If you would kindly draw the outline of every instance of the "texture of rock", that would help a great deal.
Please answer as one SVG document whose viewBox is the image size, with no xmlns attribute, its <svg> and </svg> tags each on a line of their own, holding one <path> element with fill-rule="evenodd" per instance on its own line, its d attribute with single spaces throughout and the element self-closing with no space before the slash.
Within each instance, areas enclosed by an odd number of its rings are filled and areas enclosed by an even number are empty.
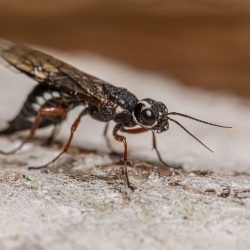
<svg viewBox="0 0 250 250">
<path fill-rule="evenodd" d="M 38 165 L 49 160 L 59 152 L 60 145 L 56 144 L 50 147 L 42 146 L 48 131 L 44 131 L 34 142 L 28 144 L 17 154 L 9 156 L 0 155 L 0 219 L 0 249 L 149 249 L 249 249 L 250 217 L 250 126 L 250 107 L 247 102 L 222 93 L 208 93 L 195 89 L 186 88 L 171 80 L 143 72 L 138 72 L 121 65 L 90 55 L 75 56 L 59 55 L 63 58 L 84 70 L 117 85 L 128 88 L 140 98 L 150 97 L 158 99 L 166 103 L 171 111 L 176 111 L 193 115 L 202 119 L 233 126 L 233 129 L 227 130 L 210 127 L 181 119 L 184 125 L 213 148 L 216 153 L 212 154 L 206 151 L 184 133 L 171 125 L 169 131 L 158 136 L 160 148 L 164 159 L 177 169 L 172 172 L 160 165 L 150 147 L 150 135 L 128 136 L 130 157 L 135 163 L 134 167 L 129 167 L 129 175 L 135 190 L 131 191 L 126 185 L 120 167 L 116 163 L 121 158 L 108 153 L 102 134 L 103 125 L 88 118 L 84 119 L 74 144 L 69 151 L 46 171 L 28 171 L 27 166 Z M 15 114 L 27 94 L 34 83 L 21 74 L 17 75 L 1 67 L 0 121 L 2 125 Z M 6 138 L 0 138 L 0 149 L 10 149 L 20 144 L 20 134 Z M 70 123 L 77 111 L 74 111 L 58 136 L 62 143 L 68 135 Z M 121 145 L 112 142 L 117 151 L 121 152 Z"/>
</svg>

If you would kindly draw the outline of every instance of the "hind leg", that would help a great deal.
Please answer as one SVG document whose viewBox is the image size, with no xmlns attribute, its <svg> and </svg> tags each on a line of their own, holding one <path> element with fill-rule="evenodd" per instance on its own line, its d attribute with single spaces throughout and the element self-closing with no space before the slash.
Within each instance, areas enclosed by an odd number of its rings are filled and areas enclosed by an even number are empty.
<svg viewBox="0 0 250 250">
<path fill-rule="evenodd" d="M 45 116 L 48 117 L 65 117 L 68 111 L 68 110 L 64 108 L 51 107 L 49 108 L 41 108 L 38 112 L 35 118 L 35 121 L 32 126 L 30 130 L 30 132 L 27 138 L 23 140 L 23 142 L 16 148 L 8 152 L 0 151 L 0 154 L 8 155 L 13 154 L 19 150 L 28 142 L 33 138 L 35 134 L 37 129 L 38 129 L 40 124 L 41 118 Z"/>
<path fill-rule="evenodd" d="M 40 169 L 48 167 L 49 165 L 53 163 L 65 153 L 68 149 L 70 145 L 73 138 L 74 134 L 77 129 L 82 117 L 88 113 L 88 108 L 86 108 L 80 113 L 73 123 L 71 127 L 71 130 L 70 135 L 67 142 L 64 146 L 61 152 L 54 158 L 50 161 L 44 165 L 35 167 L 30 167 L 28 168 L 29 170 L 34 169 Z"/>
</svg>

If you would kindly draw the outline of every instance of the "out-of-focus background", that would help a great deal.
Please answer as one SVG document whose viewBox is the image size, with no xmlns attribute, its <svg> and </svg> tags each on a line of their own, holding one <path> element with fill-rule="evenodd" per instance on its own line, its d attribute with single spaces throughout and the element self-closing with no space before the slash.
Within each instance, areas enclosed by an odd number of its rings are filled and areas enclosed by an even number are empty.
<svg viewBox="0 0 250 250">
<path fill-rule="evenodd" d="M 219 89 L 229 91 L 246 96 L 250 96 L 250 15 L 250 2 L 246 0 L 168 0 L 164 1 L 156 0 L 73 0 L 69 1 L 63 0 L 45 0 L 41 1 L 27 0 L 12 1 L 0 0 L 0 36 L 18 41 L 50 47 L 61 50 L 89 51 L 109 58 L 113 58 L 143 69 L 152 70 L 169 75 L 180 80 L 184 84 L 200 86 L 211 89 Z"/>
<path fill-rule="evenodd" d="M 132 192 L 125 184 L 120 166 L 115 163 L 120 157 L 109 154 L 103 135 L 104 124 L 87 117 L 83 118 L 69 152 L 49 167 L 48 172 L 28 171 L 27 166 L 37 166 L 46 163 L 58 154 L 60 149 L 56 144 L 44 147 L 42 143 L 51 131 L 51 127 L 38 132 L 37 139 L 27 144 L 15 155 L 0 155 L 0 250 L 34 249 L 45 250 L 71 249 L 122 250 L 152 249 L 221 250 L 250 250 L 250 102 L 247 98 L 250 94 L 250 1 L 246 0 L 70 0 L 19 0 L 14 1 L 0 0 L 0 37 L 29 44 L 61 59 L 114 85 L 129 88 L 139 99 L 149 97 L 165 102 L 169 110 L 188 114 L 209 121 L 234 127 L 230 129 L 216 128 L 175 116 L 184 126 L 215 151 L 213 155 L 172 122 L 168 131 L 157 136 L 157 143 L 163 159 L 172 167 L 179 167 L 172 176 L 168 168 L 161 166 L 152 147 L 151 133 L 136 135 L 127 135 L 129 160 L 140 164 L 129 168 L 129 178 L 136 189 Z M 35 87 L 35 81 L 22 74 L 16 74 L 0 64 L 0 129 L 17 113 L 30 90 Z M 0 138 L 0 150 L 10 150 L 20 145 L 23 133 Z M 58 136 L 59 141 L 65 142 L 69 135 L 70 127 L 80 110 L 76 109 L 70 113 Z M 116 152 L 123 152 L 123 144 L 113 141 L 111 129 L 109 133 L 111 144 Z"/>
</svg>

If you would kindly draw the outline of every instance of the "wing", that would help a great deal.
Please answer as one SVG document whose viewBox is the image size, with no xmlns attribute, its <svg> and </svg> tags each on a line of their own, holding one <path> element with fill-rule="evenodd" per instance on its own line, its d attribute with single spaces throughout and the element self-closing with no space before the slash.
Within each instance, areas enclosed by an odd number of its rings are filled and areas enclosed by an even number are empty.
<svg viewBox="0 0 250 250">
<path fill-rule="evenodd" d="M 0 40 L 0 56 L 3 60 L 16 69 L 37 81 L 39 83 L 45 83 L 52 87 L 63 90 L 69 94 L 72 95 L 82 96 L 84 100 L 97 106 L 108 107 L 113 107 L 114 103 L 110 102 L 109 98 L 103 89 L 103 86 L 107 83 L 95 77 L 85 73 L 70 65 L 45 53 L 33 49 L 23 45 L 4 40 Z"/>
</svg>

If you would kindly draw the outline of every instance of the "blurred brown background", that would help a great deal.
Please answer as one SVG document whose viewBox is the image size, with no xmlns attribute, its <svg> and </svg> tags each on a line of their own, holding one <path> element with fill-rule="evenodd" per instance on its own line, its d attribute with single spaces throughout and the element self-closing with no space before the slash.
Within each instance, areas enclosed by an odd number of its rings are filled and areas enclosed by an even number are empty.
<svg viewBox="0 0 250 250">
<path fill-rule="evenodd" d="M 32 0 L 6 1 L 0 0 L 0 37 L 11 39 L 27 43 L 32 43 L 64 50 L 79 50 L 90 51 L 128 63 L 139 68 L 154 70 L 174 77 L 181 80 L 186 84 L 203 86 L 212 89 L 219 89 L 231 91 L 246 96 L 250 96 L 250 1 L 246 0 L 141 0 L 49 0 Z"/>
</svg>

